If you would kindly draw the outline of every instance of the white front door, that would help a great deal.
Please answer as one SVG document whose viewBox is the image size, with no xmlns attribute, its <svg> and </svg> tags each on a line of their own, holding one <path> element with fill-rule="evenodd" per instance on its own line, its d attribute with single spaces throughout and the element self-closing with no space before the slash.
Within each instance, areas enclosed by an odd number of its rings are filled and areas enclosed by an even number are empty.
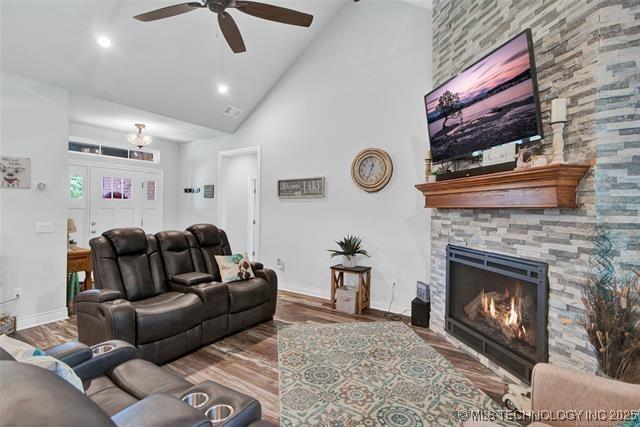
<svg viewBox="0 0 640 427">
<path fill-rule="evenodd" d="M 162 227 L 162 218 L 161 185 L 160 174 L 149 173 L 123 169 L 95 167 L 91 167 L 91 174 L 89 220 L 89 239 L 99 236 L 105 231 L 113 228 L 128 227 L 141 227 L 148 233 L 154 233 L 160 231 Z"/>
</svg>

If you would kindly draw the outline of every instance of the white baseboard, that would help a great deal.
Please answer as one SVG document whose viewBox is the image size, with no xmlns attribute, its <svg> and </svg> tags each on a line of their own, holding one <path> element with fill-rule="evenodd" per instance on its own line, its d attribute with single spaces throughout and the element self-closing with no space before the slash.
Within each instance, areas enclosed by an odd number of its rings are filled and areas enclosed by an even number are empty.
<svg viewBox="0 0 640 427">
<path fill-rule="evenodd" d="M 66 307 L 63 308 L 46 312 L 17 318 L 17 330 L 21 330 L 40 325 L 61 320 L 68 319 L 68 311 Z"/>
<path fill-rule="evenodd" d="M 380 300 L 376 300 L 372 299 L 370 304 L 372 308 L 386 312 L 388 311 L 394 314 L 401 314 L 405 315 L 410 316 L 411 309 L 410 306 L 394 302 L 389 307 L 389 301 Z"/>
<path fill-rule="evenodd" d="M 330 300 L 330 289 L 320 289 L 293 283 L 289 282 L 287 283 L 279 283 L 278 286 L 281 290 L 288 291 L 300 294 Z"/>
<path fill-rule="evenodd" d="M 321 298 L 329 300 L 330 298 L 330 289 L 321 289 L 293 283 L 288 283 L 280 283 L 279 286 L 280 290 L 288 291 L 304 295 Z M 389 310 L 391 313 L 410 315 L 410 306 L 395 302 L 391 305 L 391 309 L 389 309 L 389 301 L 371 299 L 371 308 L 378 310 L 385 311 Z"/>
</svg>

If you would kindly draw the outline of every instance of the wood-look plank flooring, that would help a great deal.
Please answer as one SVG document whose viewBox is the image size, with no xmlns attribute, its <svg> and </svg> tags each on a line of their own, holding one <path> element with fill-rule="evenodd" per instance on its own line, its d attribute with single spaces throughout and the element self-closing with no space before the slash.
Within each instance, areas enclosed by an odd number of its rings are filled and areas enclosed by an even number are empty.
<svg viewBox="0 0 640 427">
<path fill-rule="evenodd" d="M 364 315 L 350 315 L 337 312 L 331 309 L 327 300 L 281 291 L 279 295 L 277 310 L 274 319 L 206 346 L 190 354 L 164 365 L 165 369 L 171 371 L 193 383 L 209 380 L 217 382 L 256 398 L 261 402 L 263 409 L 263 417 L 278 423 L 279 415 L 279 399 L 277 325 L 309 322 L 322 323 L 366 322 L 384 320 L 384 313 L 376 310 L 370 310 Z M 461 350 L 455 347 L 442 336 L 428 329 L 414 327 L 413 330 L 447 359 L 470 380 L 497 402 L 506 391 L 506 383 L 489 369 Z M 77 339 L 77 331 L 74 317 L 69 319 L 31 328 L 15 333 L 14 337 L 42 348 L 46 348 L 67 341 Z M 408 318 L 403 318 L 404 323 L 408 323 Z"/>
</svg>

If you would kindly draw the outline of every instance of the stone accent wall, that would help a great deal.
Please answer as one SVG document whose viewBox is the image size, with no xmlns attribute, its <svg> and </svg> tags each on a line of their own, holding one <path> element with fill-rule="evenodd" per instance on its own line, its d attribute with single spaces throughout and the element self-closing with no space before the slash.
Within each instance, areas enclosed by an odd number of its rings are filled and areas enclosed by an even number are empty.
<svg viewBox="0 0 640 427">
<path fill-rule="evenodd" d="M 535 0 L 435 0 L 433 16 L 433 58 L 434 88 L 455 75 L 501 44 L 528 27 L 532 30 L 545 137 L 543 141 L 550 158 L 552 133 L 549 124 L 551 100 L 558 97 L 568 97 L 568 122 L 565 128 L 565 155 L 569 162 L 597 161 L 596 165 L 583 180 L 578 190 L 578 209 L 432 210 L 431 241 L 432 324 L 435 329 L 443 329 L 445 294 L 445 248 L 448 243 L 544 261 L 549 264 L 550 297 L 548 326 L 550 362 L 593 372 L 597 365 L 580 320 L 584 310 L 581 301 L 583 283 L 589 270 L 589 260 L 593 253 L 592 236 L 597 222 L 606 222 L 612 226 L 616 248 L 616 263 L 623 266 L 638 265 L 640 192 L 640 132 L 639 107 L 640 79 L 637 62 L 640 58 L 640 1 L 566 0 L 553 1 Z"/>
</svg>

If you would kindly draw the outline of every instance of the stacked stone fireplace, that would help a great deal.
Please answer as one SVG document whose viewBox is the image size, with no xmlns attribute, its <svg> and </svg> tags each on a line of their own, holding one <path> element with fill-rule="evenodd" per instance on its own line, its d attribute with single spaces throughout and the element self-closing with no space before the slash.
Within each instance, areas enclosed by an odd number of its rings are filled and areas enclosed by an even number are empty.
<svg viewBox="0 0 640 427">
<path fill-rule="evenodd" d="M 497 372 L 518 379 L 505 366 L 456 336 L 447 333 L 447 246 L 450 245 L 547 263 L 548 293 L 546 323 L 547 351 L 549 363 L 589 372 L 596 372 L 596 360 L 582 324 L 584 310 L 581 300 L 594 249 L 592 238 L 597 223 L 610 226 L 614 250 L 613 263 L 620 269 L 638 267 L 640 195 L 640 119 L 627 111 L 636 105 L 640 82 L 637 78 L 639 48 L 630 42 L 640 27 L 640 11 L 637 4 L 622 0 L 587 0 L 580 2 L 550 2 L 539 0 L 516 2 L 493 0 L 482 2 L 467 0 L 435 0 L 433 10 L 433 87 L 438 86 L 477 61 L 483 55 L 527 28 L 532 30 L 541 107 L 545 136 L 542 141 L 549 154 L 552 137 L 549 125 L 551 99 L 566 96 L 568 103 L 565 137 L 565 158 L 570 163 L 596 162 L 578 188 L 577 209 L 434 209 L 431 213 L 430 249 L 431 327 L 443 333 Z M 511 298 L 503 297 L 501 311 L 510 310 Z M 484 289 L 486 294 L 493 292 L 504 295 L 504 289 Z"/>
<path fill-rule="evenodd" d="M 529 382 L 533 366 L 539 362 L 547 362 L 547 298 L 548 290 L 547 273 L 548 267 L 545 263 L 451 245 L 447 246 L 446 331 L 468 345 L 480 354 L 487 357 L 520 379 Z"/>
</svg>

